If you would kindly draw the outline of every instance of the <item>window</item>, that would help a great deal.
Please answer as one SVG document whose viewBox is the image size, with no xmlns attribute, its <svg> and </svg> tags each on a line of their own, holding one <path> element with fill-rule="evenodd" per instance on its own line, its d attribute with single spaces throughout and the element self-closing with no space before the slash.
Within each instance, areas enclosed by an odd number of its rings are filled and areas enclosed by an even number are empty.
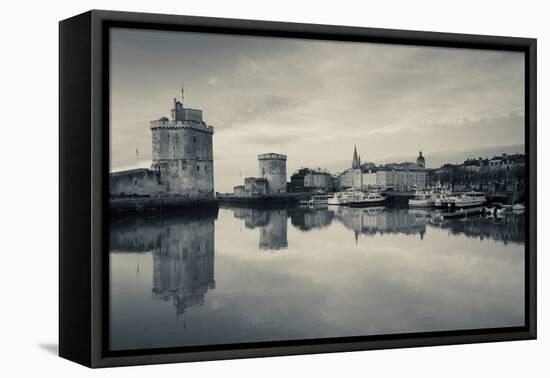
<svg viewBox="0 0 550 378">
<path fill-rule="evenodd" d="M 198 171 L 200 171 L 200 167 L 198 164 L 196 167 L 197 172 Z"/>
<path fill-rule="evenodd" d="M 196 143 L 197 141 L 197 140 L 196 136 L 193 136 L 193 142 Z"/>
</svg>

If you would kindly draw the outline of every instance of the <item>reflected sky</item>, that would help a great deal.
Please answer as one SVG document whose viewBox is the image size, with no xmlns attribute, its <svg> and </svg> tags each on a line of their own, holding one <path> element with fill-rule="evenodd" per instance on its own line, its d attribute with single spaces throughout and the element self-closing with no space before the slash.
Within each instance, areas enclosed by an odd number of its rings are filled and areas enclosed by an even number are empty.
<svg viewBox="0 0 550 378">
<path fill-rule="evenodd" d="M 475 217 L 442 221 L 427 213 L 398 209 L 375 208 L 353 209 L 340 207 L 327 209 L 284 208 L 280 209 L 222 208 L 214 212 L 160 218 L 114 219 L 111 226 L 111 349 L 116 350 L 349 336 L 497 327 L 524 325 L 524 215 L 512 216 L 501 219 Z"/>
</svg>

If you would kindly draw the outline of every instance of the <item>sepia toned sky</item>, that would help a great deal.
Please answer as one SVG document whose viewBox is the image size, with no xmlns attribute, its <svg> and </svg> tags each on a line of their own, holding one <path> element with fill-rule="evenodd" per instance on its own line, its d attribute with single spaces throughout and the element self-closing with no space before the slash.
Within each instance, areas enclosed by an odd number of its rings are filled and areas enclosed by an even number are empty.
<svg viewBox="0 0 550 378">
<path fill-rule="evenodd" d="M 214 127 L 214 166 L 216 191 L 230 191 L 247 176 L 258 176 L 257 154 L 269 152 L 288 154 L 287 167 L 289 177 L 299 167 L 322 167 L 336 173 L 350 167 L 355 144 L 363 162 L 413 161 L 422 149 L 428 167 L 437 167 L 446 162 L 459 162 L 466 158 L 524 151 L 524 57 L 522 53 L 480 50 L 356 43 L 123 29 L 113 29 L 111 33 L 111 171 L 150 166 L 151 162 L 151 133 L 148 122 L 170 114 L 173 98 L 181 96 L 181 82 L 185 89 L 184 106 L 203 110 L 204 121 Z"/>
</svg>

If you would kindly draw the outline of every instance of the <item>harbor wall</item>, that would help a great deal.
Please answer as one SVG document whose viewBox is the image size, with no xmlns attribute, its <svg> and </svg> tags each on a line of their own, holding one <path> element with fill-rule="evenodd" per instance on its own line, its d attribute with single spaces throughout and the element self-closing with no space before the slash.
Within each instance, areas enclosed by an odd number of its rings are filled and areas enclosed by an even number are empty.
<svg viewBox="0 0 550 378">
<path fill-rule="evenodd" d="M 110 196 L 147 195 L 154 193 L 162 193 L 165 191 L 163 187 L 159 182 L 159 178 L 157 173 L 148 169 L 136 169 L 127 171 L 111 173 L 110 176 Z"/>
</svg>

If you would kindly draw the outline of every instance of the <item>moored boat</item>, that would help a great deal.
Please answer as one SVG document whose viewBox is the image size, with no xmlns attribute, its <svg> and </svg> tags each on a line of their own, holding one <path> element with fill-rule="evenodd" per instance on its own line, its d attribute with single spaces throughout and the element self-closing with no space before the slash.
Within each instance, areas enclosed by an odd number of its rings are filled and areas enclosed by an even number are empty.
<svg viewBox="0 0 550 378">
<path fill-rule="evenodd" d="M 525 211 L 525 206 L 522 204 L 517 203 L 519 204 L 515 204 L 512 206 L 512 210 L 516 212 Z"/>
<path fill-rule="evenodd" d="M 471 191 L 472 192 L 468 192 L 456 195 L 452 203 L 455 207 L 460 208 L 473 207 L 480 206 L 484 205 L 487 201 L 486 197 L 485 197 L 484 193 Z"/>
<path fill-rule="evenodd" d="M 345 204 L 351 207 L 360 207 L 374 205 L 383 203 L 386 199 L 386 197 L 377 192 L 372 192 L 366 193 L 360 192 L 356 192 L 354 196 Z"/>
<path fill-rule="evenodd" d="M 313 196 L 308 200 L 303 200 L 299 201 L 299 204 L 303 206 L 314 207 L 322 207 L 327 205 L 328 201 L 326 197 L 324 196 Z"/>
<path fill-rule="evenodd" d="M 409 207 L 418 207 L 423 208 L 432 207 L 434 204 L 433 194 L 431 191 L 423 190 L 418 190 L 420 191 L 416 191 L 414 198 L 408 200 Z"/>
<path fill-rule="evenodd" d="M 334 194 L 334 196 L 328 199 L 327 202 L 328 205 L 346 205 L 354 196 L 354 192 L 352 191 L 347 191 L 345 192 L 338 192 Z"/>
<path fill-rule="evenodd" d="M 445 189 L 443 189 L 443 190 L 435 192 L 432 197 L 433 199 L 434 207 L 439 208 L 444 208 L 448 207 L 448 204 L 454 201 L 454 195 L 451 190 Z"/>
</svg>

